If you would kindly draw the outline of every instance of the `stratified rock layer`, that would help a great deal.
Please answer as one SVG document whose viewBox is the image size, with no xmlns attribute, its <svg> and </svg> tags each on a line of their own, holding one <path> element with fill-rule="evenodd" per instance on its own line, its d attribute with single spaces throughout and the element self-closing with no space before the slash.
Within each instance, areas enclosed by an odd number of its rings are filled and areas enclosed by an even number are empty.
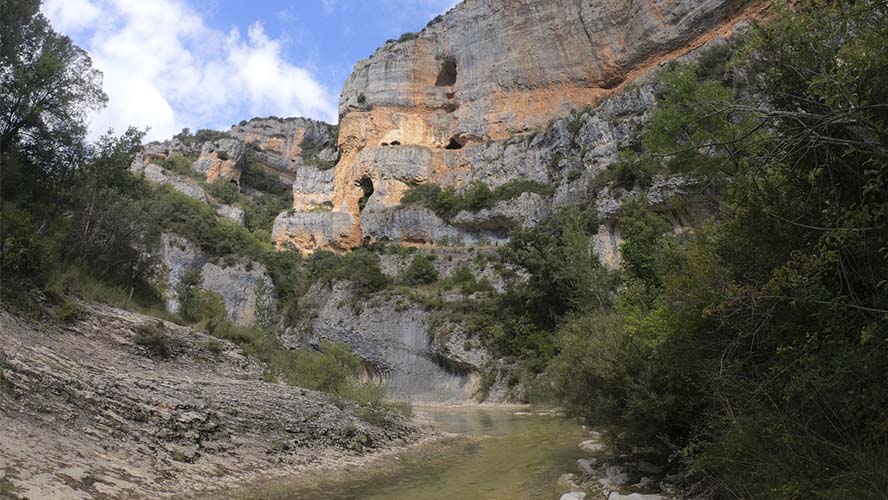
<svg viewBox="0 0 888 500">
<path fill-rule="evenodd" d="M 290 476 L 309 467 L 357 461 L 362 453 L 405 444 L 422 436 L 412 425 L 392 415 L 369 422 L 354 416 L 355 408 L 328 395 L 264 381 L 262 366 L 244 356 L 236 345 L 175 324 L 98 304 L 80 304 L 78 318 L 63 325 L 50 320 L 41 321 L 0 306 L 0 423 L 0 469 L 5 472 L 7 498 L 58 499 L 178 498 L 198 490 L 228 489 L 269 476 Z M 163 353 L 144 340 L 151 334 L 165 339 Z"/>
<path fill-rule="evenodd" d="M 703 0 L 698 2 L 573 0 L 466 0 L 416 35 L 389 42 L 356 65 L 341 94 L 339 146 L 341 157 L 329 184 L 315 190 L 302 186 L 287 228 L 307 232 L 322 219 L 330 224 L 342 224 L 340 213 L 350 214 L 356 229 L 331 232 L 332 239 L 289 233 L 275 233 L 276 242 L 293 241 L 301 250 L 354 248 L 379 231 L 379 219 L 393 216 L 373 214 L 396 206 L 410 186 L 430 182 L 461 188 L 473 180 L 483 180 L 493 186 L 518 178 L 552 182 L 550 176 L 540 172 L 540 158 L 517 159 L 498 170 L 489 169 L 490 159 L 504 159 L 510 147 L 501 141 L 535 130 L 618 91 L 665 60 L 673 59 L 731 31 L 736 23 L 757 12 L 760 4 L 751 0 Z M 322 216 L 310 212 L 315 205 L 333 209 Z M 501 156 L 495 157 L 490 144 L 499 144 Z M 402 229 L 398 233 L 423 232 L 421 228 Z M 369 231 L 359 227 L 366 222 L 373 226 Z M 603 151 L 612 147 L 602 142 Z"/>
</svg>

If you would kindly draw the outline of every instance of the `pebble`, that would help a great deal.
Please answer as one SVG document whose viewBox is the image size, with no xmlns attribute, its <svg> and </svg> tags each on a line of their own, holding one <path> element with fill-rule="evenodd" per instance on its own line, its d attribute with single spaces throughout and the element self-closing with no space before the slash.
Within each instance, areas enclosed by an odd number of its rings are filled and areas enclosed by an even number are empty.
<svg viewBox="0 0 888 500">
<path fill-rule="evenodd" d="M 598 439 L 592 439 L 581 442 L 579 445 L 580 450 L 589 453 L 596 453 L 600 452 L 604 450 L 604 445 L 599 442 Z"/>
<path fill-rule="evenodd" d="M 651 494 L 644 494 L 634 493 L 626 495 L 620 494 L 616 492 L 612 492 L 608 497 L 608 500 L 665 500 L 661 495 Z"/>
<path fill-rule="evenodd" d="M 587 494 L 583 492 L 568 492 L 570 493 L 563 494 L 560 498 L 560 500 L 584 500 Z"/>
</svg>

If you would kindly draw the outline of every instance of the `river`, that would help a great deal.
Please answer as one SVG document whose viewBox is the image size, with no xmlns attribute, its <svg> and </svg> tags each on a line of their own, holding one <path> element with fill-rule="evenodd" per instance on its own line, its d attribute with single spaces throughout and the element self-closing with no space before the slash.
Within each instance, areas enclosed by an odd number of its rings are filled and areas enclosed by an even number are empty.
<svg viewBox="0 0 888 500">
<path fill-rule="evenodd" d="M 320 485 L 279 497 L 288 500 L 414 500 L 420 498 L 426 500 L 518 500 L 557 499 L 566 490 L 558 485 L 558 476 L 575 469 L 575 461 L 583 456 L 576 446 L 587 434 L 575 421 L 551 414 L 542 414 L 529 410 L 480 406 L 443 408 L 419 407 L 413 409 L 418 419 L 431 422 L 440 430 L 461 435 L 472 439 L 455 440 L 441 446 L 438 452 L 412 458 L 406 457 L 394 465 L 365 476 L 358 475 L 353 479 L 338 479 L 328 486 Z"/>
</svg>

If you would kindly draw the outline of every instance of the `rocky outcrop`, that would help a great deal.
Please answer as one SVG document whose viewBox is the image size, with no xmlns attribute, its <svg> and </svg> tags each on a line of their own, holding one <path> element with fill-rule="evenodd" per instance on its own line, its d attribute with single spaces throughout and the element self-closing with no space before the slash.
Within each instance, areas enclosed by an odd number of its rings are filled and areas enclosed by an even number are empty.
<svg viewBox="0 0 888 500">
<path fill-rule="evenodd" d="M 153 163 L 152 163 L 145 166 L 143 172 L 145 179 L 160 185 L 168 185 L 177 191 L 189 197 L 205 203 L 209 203 L 209 198 L 205 190 L 196 180 L 183 176 L 174 174 Z"/>
<path fill-rule="evenodd" d="M 313 311 L 311 316 L 285 334 L 281 339 L 292 347 L 307 347 L 326 341 L 346 343 L 368 363 L 368 371 L 382 379 L 388 397 L 416 402 L 466 402 L 477 396 L 480 388 L 479 368 L 485 359 L 483 349 L 477 353 L 476 364 L 471 364 L 467 355 L 460 359 L 449 356 L 435 344 L 429 334 L 430 313 L 423 307 L 403 296 L 380 294 L 367 298 L 360 295 L 349 282 L 340 282 L 315 286 L 302 301 L 303 306 Z"/>
<path fill-rule="evenodd" d="M 185 143 L 178 139 L 173 139 L 161 142 L 154 142 L 147 144 L 139 154 L 135 158 L 129 170 L 135 174 L 140 174 L 147 165 L 168 159 L 174 154 L 180 154 L 186 158 L 195 157 L 199 154 L 200 148 Z"/>
<path fill-rule="evenodd" d="M 141 172 L 145 179 L 160 185 L 167 185 L 184 195 L 212 206 L 218 215 L 234 222 L 239 225 L 244 225 L 245 215 L 242 208 L 221 203 L 209 196 L 203 186 L 196 179 L 171 173 L 158 165 L 149 163 L 142 168 Z"/>
<path fill-rule="evenodd" d="M 357 466 L 368 452 L 402 446 L 422 437 L 422 433 L 402 418 L 391 414 L 368 421 L 356 416 L 357 408 L 325 394 L 264 381 L 262 366 L 244 356 L 236 345 L 169 322 L 97 304 L 78 304 L 78 318 L 67 324 L 35 319 L 33 314 L 21 315 L 0 307 L 0 423 L 0 467 L 4 472 L 2 498 L 96 499 L 181 497 L 197 491 L 227 490 L 266 477 L 281 477 L 346 462 Z"/>
<path fill-rule="evenodd" d="M 341 95 L 339 146 L 341 157 L 329 185 L 311 195 L 304 188 L 295 209 L 310 212 L 314 203 L 351 216 L 356 229 L 337 231 L 335 243 L 291 233 L 288 237 L 305 252 L 318 248 L 352 248 L 361 244 L 368 234 L 378 234 L 380 213 L 397 206 L 401 195 L 412 185 L 428 182 L 460 188 L 477 179 L 495 186 L 516 178 L 561 183 L 561 174 L 581 177 L 611 157 L 620 141 L 614 139 L 632 131 L 633 119 L 618 123 L 606 123 L 604 115 L 637 114 L 635 104 L 613 105 L 577 131 L 575 123 L 564 123 L 561 131 L 569 134 L 541 136 L 530 132 L 623 90 L 662 62 L 673 59 L 731 31 L 735 24 L 757 14 L 763 4 L 752 0 L 706 0 L 698 3 L 555 0 L 487 1 L 467 0 L 433 22 L 420 33 L 389 42 L 355 67 Z M 587 144 L 568 144 L 585 157 L 575 171 L 566 171 L 559 140 L 583 137 Z M 583 195 L 561 185 L 555 199 L 564 203 Z M 639 103 L 653 99 L 649 93 L 634 92 Z M 412 217 L 428 229 L 428 219 Z M 398 233 L 411 232 L 402 226 Z"/>
<path fill-rule="evenodd" d="M 201 269 L 204 289 L 218 294 L 222 299 L 229 318 L 234 324 L 243 325 L 254 325 L 268 327 L 272 325 L 277 309 L 277 299 L 274 286 L 264 267 L 257 263 L 248 261 L 227 265 L 223 262 L 216 263 L 208 262 Z"/>
<path fill-rule="evenodd" d="M 174 313 L 179 312 L 180 306 L 177 295 L 177 288 L 184 274 L 190 270 L 199 270 L 202 280 L 202 288 L 219 295 L 223 302 L 228 318 L 232 323 L 243 326 L 270 326 L 277 309 L 277 297 L 273 283 L 262 265 L 251 261 L 238 261 L 228 262 L 224 259 L 209 262 L 197 246 L 183 237 L 167 233 L 162 235 L 159 256 L 165 271 L 165 296 L 167 312 Z"/>
<path fill-rule="evenodd" d="M 325 123 L 305 118 L 255 118 L 232 127 L 229 134 L 248 146 L 255 149 L 255 159 L 265 165 L 281 173 L 292 174 L 299 172 L 304 166 L 332 166 L 338 159 L 339 153 L 337 147 L 337 127 Z"/>
<path fill-rule="evenodd" d="M 168 233 L 161 234 L 159 258 L 165 269 L 165 288 L 164 293 L 167 312 L 174 314 L 179 313 L 181 304 L 178 299 L 177 288 L 185 273 L 192 269 L 200 269 L 206 261 L 197 245 L 182 237 Z"/>
<path fill-rule="evenodd" d="M 199 158 L 193 164 L 192 168 L 198 173 L 204 175 L 207 181 L 211 183 L 220 182 L 232 182 L 239 184 L 240 178 L 244 164 L 244 155 L 245 147 L 243 142 L 235 139 L 220 139 L 213 141 L 209 141 L 203 144 Z"/>
<path fill-rule="evenodd" d="M 278 249 L 294 248 L 299 249 L 309 248 L 330 250 L 341 252 L 351 249 L 344 242 L 352 241 L 357 237 L 354 233 L 358 228 L 351 214 L 320 209 L 310 212 L 299 212 L 293 211 L 283 212 L 275 219 L 272 232 L 273 241 Z"/>
</svg>

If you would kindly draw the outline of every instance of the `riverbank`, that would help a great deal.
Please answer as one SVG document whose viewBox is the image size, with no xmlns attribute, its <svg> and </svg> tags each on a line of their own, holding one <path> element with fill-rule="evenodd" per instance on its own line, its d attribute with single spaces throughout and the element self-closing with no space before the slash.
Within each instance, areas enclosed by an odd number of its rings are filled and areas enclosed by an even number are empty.
<svg viewBox="0 0 888 500">
<path fill-rule="evenodd" d="M 576 460 L 576 467 L 570 472 L 565 472 L 559 479 L 559 483 L 569 490 L 561 496 L 559 500 L 676 500 L 682 498 L 706 498 L 690 492 L 684 484 L 684 476 L 668 474 L 664 466 L 656 464 L 658 456 L 637 451 L 633 453 L 619 453 L 609 448 L 602 434 L 596 431 L 589 431 L 585 439 L 576 445 L 586 457 Z"/>
<path fill-rule="evenodd" d="M 387 454 L 382 458 L 364 466 L 330 470 L 328 475 L 314 474 L 268 482 L 254 487 L 227 492 L 222 499 L 259 498 L 268 500 L 343 500 L 359 498 L 363 500 L 405 500 L 419 498 L 426 500 L 448 500 L 456 498 L 467 500 L 556 500 L 566 490 L 558 481 L 560 474 L 583 455 L 574 443 L 586 433 L 575 421 L 551 413 L 533 410 L 525 406 L 471 405 L 443 406 L 415 406 L 414 411 L 419 422 L 432 423 L 441 437 L 410 448 L 401 453 Z"/>
<path fill-rule="evenodd" d="M 366 412 L 355 404 L 326 394 L 264 381 L 261 365 L 243 355 L 238 346 L 156 318 L 92 303 L 80 303 L 62 318 L 51 309 L 26 311 L 0 306 L 0 498 L 92 499 L 97 498 L 165 498 L 198 491 L 228 490 L 275 476 L 287 476 L 326 468 L 361 466 L 372 456 L 401 450 L 434 437 L 432 433 L 394 413 Z M 152 340 L 163 336 L 163 344 Z"/>
</svg>

